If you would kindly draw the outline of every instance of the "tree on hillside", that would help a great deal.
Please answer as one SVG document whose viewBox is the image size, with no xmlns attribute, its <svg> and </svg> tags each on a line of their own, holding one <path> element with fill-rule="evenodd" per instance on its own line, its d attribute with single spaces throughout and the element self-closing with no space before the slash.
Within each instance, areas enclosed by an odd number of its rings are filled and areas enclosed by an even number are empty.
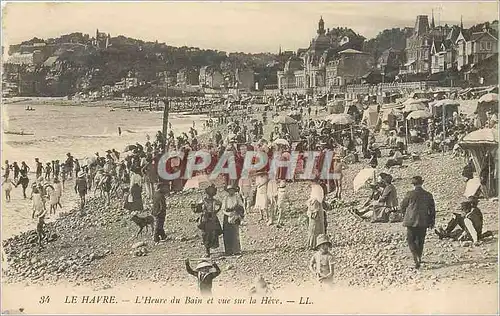
<svg viewBox="0 0 500 316">
<path fill-rule="evenodd" d="M 394 28 L 390 29 L 387 29 L 379 33 L 376 37 L 365 42 L 364 50 L 369 53 L 377 60 L 382 54 L 386 50 L 390 48 L 397 50 L 404 50 L 406 45 L 406 41 L 407 35 L 405 31 L 399 28 Z"/>
</svg>

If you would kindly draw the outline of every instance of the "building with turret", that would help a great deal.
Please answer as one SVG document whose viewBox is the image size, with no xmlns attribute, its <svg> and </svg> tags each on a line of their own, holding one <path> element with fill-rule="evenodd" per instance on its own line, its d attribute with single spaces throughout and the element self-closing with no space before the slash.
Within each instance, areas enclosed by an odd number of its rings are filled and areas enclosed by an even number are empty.
<svg viewBox="0 0 500 316">
<path fill-rule="evenodd" d="M 108 34 L 99 32 L 98 28 L 97 30 L 96 28 L 96 34 L 94 38 L 92 38 L 92 45 L 97 48 L 103 49 L 107 49 L 110 45 L 111 44 L 110 41 L 111 38 L 109 32 Z"/>
<path fill-rule="evenodd" d="M 348 28 L 325 29 L 325 24 L 322 16 L 319 21 L 315 37 L 310 42 L 308 49 L 300 49 L 287 60 L 282 71 L 278 71 L 278 89 L 284 89 L 303 88 L 307 89 L 337 85 L 352 81 L 354 77 L 358 77 L 358 72 L 369 71 L 370 67 L 366 67 L 368 63 L 369 55 L 361 52 L 364 40 L 364 38 Z M 327 80 L 327 77 L 334 78 L 334 80 Z M 354 69 L 352 73 L 347 68 Z M 346 68 L 342 65 L 351 65 Z M 345 74 L 349 79 L 343 77 Z M 331 70 L 327 75 L 328 69 Z"/>
<path fill-rule="evenodd" d="M 427 15 L 418 15 L 416 19 L 415 26 L 413 30 L 413 34 L 406 39 L 405 58 L 405 63 L 401 70 L 400 74 L 427 74 L 431 72 L 432 59 L 431 58 L 431 49 L 434 41 L 435 42 L 441 43 L 452 29 L 447 26 L 436 26 L 433 14 L 430 23 Z"/>
</svg>

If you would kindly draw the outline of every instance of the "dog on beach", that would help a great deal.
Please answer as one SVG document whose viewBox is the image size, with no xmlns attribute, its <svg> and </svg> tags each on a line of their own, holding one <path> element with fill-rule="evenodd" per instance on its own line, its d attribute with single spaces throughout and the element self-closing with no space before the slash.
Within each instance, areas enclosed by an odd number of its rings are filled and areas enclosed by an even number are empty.
<svg viewBox="0 0 500 316">
<path fill-rule="evenodd" d="M 136 237 L 137 237 L 142 234 L 143 229 L 145 228 L 147 233 L 148 230 L 148 226 L 150 226 L 151 230 L 152 235 L 153 234 L 154 228 L 154 217 L 151 215 L 143 216 L 139 216 L 137 212 L 133 212 L 131 217 L 131 221 L 133 221 L 139 228 L 138 233 L 137 231 Z"/>
</svg>

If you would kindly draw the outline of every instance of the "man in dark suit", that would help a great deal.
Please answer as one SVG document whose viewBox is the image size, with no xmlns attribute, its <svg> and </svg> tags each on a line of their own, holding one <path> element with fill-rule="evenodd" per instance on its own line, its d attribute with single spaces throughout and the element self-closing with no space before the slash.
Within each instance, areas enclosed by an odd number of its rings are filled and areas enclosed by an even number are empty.
<svg viewBox="0 0 500 316">
<path fill-rule="evenodd" d="M 157 243 L 161 240 L 165 240 L 166 236 L 164 229 L 164 223 L 165 221 L 167 204 L 166 203 L 165 192 L 166 186 L 160 183 L 157 183 L 155 192 L 153 196 L 153 200 L 152 213 L 155 219 L 154 236 L 154 242 Z"/>
<path fill-rule="evenodd" d="M 403 226 L 407 227 L 407 241 L 414 260 L 416 269 L 420 268 L 426 232 L 428 228 L 434 228 L 435 220 L 435 203 L 432 194 L 426 191 L 422 188 L 423 180 L 421 176 L 415 176 L 411 179 L 414 186 L 414 190 L 408 192 L 403 200 L 401 204 L 401 210 L 404 214 Z"/>
</svg>

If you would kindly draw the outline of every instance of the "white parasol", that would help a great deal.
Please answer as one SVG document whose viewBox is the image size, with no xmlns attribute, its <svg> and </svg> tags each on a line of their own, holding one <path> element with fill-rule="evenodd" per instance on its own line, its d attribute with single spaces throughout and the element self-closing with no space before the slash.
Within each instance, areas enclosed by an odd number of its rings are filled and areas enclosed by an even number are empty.
<svg viewBox="0 0 500 316">
<path fill-rule="evenodd" d="M 289 146 L 289 142 L 287 140 L 283 139 L 276 139 L 274 142 L 275 145 L 278 145 Z"/>
<path fill-rule="evenodd" d="M 411 112 L 421 110 L 427 110 L 427 106 L 423 103 L 418 101 L 406 104 L 405 105 L 403 112 Z"/>
<path fill-rule="evenodd" d="M 478 103 L 498 103 L 498 94 L 494 93 L 488 93 L 484 95 L 478 100 Z"/>
<path fill-rule="evenodd" d="M 329 120 L 332 124 L 343 125 L 347 125 L 351 124 L 355 122 L 351 115 L 343 113 L 339 114 L 333 114 L 326 117 L 326 120 Z"/>
<path fill-rule="evenodd" d="M 432 117 L 432 114 L 426 110 L 415 110 L 417 111 L 413 111 L 407 115 L 407 120 L 414 119 L 426 119 Z"/>
<path fill-rule="evenodd" d="M 355 193 L 357 191 L 364 186 L 370 180 L 375 180 L 375 173 L 376 169 L 372 168 L 365 168 L 360 171 L 356 176 L 353 181 L 353 185 Z"/>
</svg>

